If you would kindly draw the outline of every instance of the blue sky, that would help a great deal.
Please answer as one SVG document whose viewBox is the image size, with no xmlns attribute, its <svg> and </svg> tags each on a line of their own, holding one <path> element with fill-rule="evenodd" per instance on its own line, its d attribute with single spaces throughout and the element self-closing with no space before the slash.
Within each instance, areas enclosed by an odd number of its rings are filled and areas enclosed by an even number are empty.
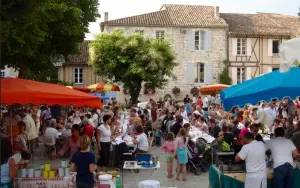
<svg viewBox="0 0 300 188">
<path fill-rule="evenodd" d="M 109 19 L 115 19 L 146 13 L 156 11 L 160 9 L 163 4 L 180 4 L 199 5 L 203 5 L 220 6 L 220 12 L 245 13 L 267 12 L 268 13 L 276 13 L 292 15 L 296 16 L 299 11 L 300 1 L 298 0 L 99 0 L 100 4 L 99 11 L 103 18 L 97 20 L 97 22 L 91 23 L 89 28 L 90 30 L 90 34 L 87 34 L 87 39 L 91 39 L 94 34 L 98 34 L 100 31 L 99 24 L 104 18 L 104 12 L 109 12 Z"/>
</svg>

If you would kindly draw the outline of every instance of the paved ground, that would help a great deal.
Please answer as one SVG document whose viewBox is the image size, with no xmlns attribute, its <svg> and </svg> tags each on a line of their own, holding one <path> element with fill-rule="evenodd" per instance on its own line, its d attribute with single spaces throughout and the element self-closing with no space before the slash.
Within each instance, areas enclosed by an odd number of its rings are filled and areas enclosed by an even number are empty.
<svg viewBox="0 0 300 188">
<path fill-rule="evenodd" d="M 187 182 L 179 181 L 175 180 L 175 176 L 173 179 L 167 179 L 167 164 L 164 158 L 164 153 L 160 148 L 153 146 L 150 151 L 151 155 L 160 156 L 160 160 L 161 168 L 156 170 L 151 174 L 151 171 L 146 170 L 142 170 L 138 173 L 134 173 L 130 171 L 124 171 L 124 188 L 132 188 L 137 187 L 135 184 L 143 180 L 157 180 L 161 182 L 161 187 L 172 188 L 208 188 L 209 183 L 208 178 L 208 173 L 203 173 L 199 176 L 194 175 L 192 172 L 188 172 Z M 42 156 L 41 151 L 42 145 L 36 152 L 38 153 L 36 157 L 30 162 L 29 167 L 38 168 L 40 164 L 45 163 L 46 159 L 42 161 L 41 156 Z M 60 165 L 61 158 L 55 160 L 51 162 L 53 168 L 58 168 Z M 174 169 L 176 166 L 174 163 Z M 175 171 L 174 174 L 175 175 Z"/>
<path fill-rule="evenodd" d="M 153 155 L 157 156 L 161 156 L 160 159 L 161 168 L 155 171 L 151 174 L 145 170 L 144 171 L 140 171 L 138 174 L 134 174 L 130 171 L 125 171 L 124 174 L 124 187 L 127 188 L 132 188 L 134 187 L 135 179 L 139 182 L 147 179 L 160 181 L 161 185 L 161 187 L 167 187 L 188 188 L 208 188 L 209 183 L 208 178 L 208 173 L 203 173 L 199 176 L 194 175 L 192 172 L 189 172 L 187 178 L 187 182 L 179 181 L 175 180 L 175 177 L 172 179 L 168 179 L 167 176 L 167 164 L 163 156 L 164 152 L 159 148 L 155 147 L 152 147 L 150 153 Z M 174 174 L 175 175 L 175 171 Z"/>
</svg>

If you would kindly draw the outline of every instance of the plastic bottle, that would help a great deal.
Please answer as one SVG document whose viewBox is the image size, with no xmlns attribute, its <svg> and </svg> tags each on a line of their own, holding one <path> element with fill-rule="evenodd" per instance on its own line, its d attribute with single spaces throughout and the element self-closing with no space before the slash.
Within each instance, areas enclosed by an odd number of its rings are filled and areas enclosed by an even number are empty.
<svg viewBox="0 0 300 188">
<path fill-rule="evenodd" d="M 119 174 L 116 179 L 116 188 L 121 188 L 122 187 L 121 184 L 121 180 Z"/>
</svg>

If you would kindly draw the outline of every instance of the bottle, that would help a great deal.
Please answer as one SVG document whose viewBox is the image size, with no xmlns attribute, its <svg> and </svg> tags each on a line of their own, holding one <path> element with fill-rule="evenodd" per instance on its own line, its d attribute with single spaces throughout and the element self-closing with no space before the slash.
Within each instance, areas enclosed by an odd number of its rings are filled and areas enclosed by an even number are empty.
<svg viewBox="0 0 300 188">
<path fill-rule="evenodd" d="M 116 188 L 121 188 L 122 186 L 121 187 L 121 182 L 120 175 L 117 175 L 116 182 Z"/>
</svg>

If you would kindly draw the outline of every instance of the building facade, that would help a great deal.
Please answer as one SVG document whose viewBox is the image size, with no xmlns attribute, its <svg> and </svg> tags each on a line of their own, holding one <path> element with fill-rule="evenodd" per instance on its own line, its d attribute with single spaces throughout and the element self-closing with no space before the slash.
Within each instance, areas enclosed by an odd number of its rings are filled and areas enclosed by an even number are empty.
<svg viewBox="0 0 300 188">
<path fill-rule="evenodd" d="M 164 89 L 157 92 L 156 97 L 171 96 L 172 98 L 176 97 L 171 92 L 175 86 L 180 88 L 181 92 L 177 99 L 181 99 L 184 95 L 189 94 L 191 88 L 217 83 L 219 75 L 223 68 L 223 62 L 227 57 L 227 38 L 228 26 L 224 19 L 219 16 L 219 7 L 205 6 L 177 5 L 164 5 L 159 11 L 115 20 L 107 20 L 100 24 L 102 32 L 110 33 L 116 29 L 122 30 L 127 34 L 131 34 L 137 32 L 141 34 L 145 37 L 170 39 L 173 48 L 176 54 L 176 61 L 179 65 L 173 69 L 177 79 L 170 79 Z M 141 100 L 147 100 L 141 94 Z"/>
<path fill-rule="evenodd" d="M 5 68 L 3 69 L 1 69 L 0 76 L 1 78 L 10 77 L 14 77 L 14 78 L 18 77 L 19 72 L 16 70 L 14 68 L 5 66 Z"/>
<path fill-rule="evenodd" d="M 101 82 L 102 81 L 102 77 L 95 75 L 92 66 L 88 65 L 89 59 L 89 50 L 88 45 L 89 41 L 84 41 L 84 42 L 80 44 L 79 48 L 80 54 L 76 55 L 73 55 L 69 57 L 67 62 L 63 63 L 56 63 L 56 67 L 58 67 L 58 79 L 61 81 L 65 82 L 74 83 L 74 86 L 84 87 Z"/>
<path fill-rule="evenodd" d="M 300 35 L 300 17 L 266 13 L 246 14 L 239 14 L 221 13 L 220 15 L 226 22 L 229 26 L 228 39 L 228 58 L 231 76 L 233 84 L 237 84 L 254 77 L 274 71 L 279 69 L 280 62 L 279 51 L 279 45 L 286 40 Z"/>
</svg>

